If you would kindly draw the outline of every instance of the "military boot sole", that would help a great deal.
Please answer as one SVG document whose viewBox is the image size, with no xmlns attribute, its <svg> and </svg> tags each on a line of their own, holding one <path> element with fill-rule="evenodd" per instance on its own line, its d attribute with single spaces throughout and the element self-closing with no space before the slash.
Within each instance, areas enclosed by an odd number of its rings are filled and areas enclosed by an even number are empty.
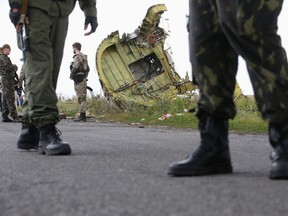
<svg viewBox="0 0 288 216">
<path fill-rule="evenodd" d="M 275 180 L 288 179 L 288 167 L 283 168 L 285 169 L 280 169 L 274 170 L 272 169 L 270 173 L 269 178 Z"/>
<path fill-rule="evenodd" d="M 233 169 L 231 165 L 224 165 L 222 166 L 206 167 L 195 169 L 196 168 L 192 169 L 187 167 L 170 167 L 168 170 L 167 174 L 170 176 L 176 176 L 174 177 L 180 176 L 178 177 L 185 176 L 200 176 L 218 174 L 229 174 L 233 173 Z"/>
<path fill-rule="evenodd" d="M 69 144 L 60 144 L 62 145 L 57 145 L 57 147 L 53 147 L 53 145 L 49 146 L 48 144 L 45 150 L 45 154 L 48 155 L 70 155 L 71 153 L 71 149 Z"/>
<path fill-rule="evenodd" d="M 9 119 L 2 119 L 2 122 L 6 122 L 4 123 L 10 122 L 8 123 L 13 122 L 13 120 L 8 118 Z"/>
<path fill-rule="evenodd" d="M 76 119 L 72 121 L 77 122 L 86 122 L 86 120 L 82 120 L 84 119 L 80 120 Z"/>
<path fill-rule="evenodd" d="M 22 144 L 18 143 L 17 146 L 18 149 L 27 150 L 37 150 L 38 148 L 38 146 L 32 145 Z"/>
</svg>

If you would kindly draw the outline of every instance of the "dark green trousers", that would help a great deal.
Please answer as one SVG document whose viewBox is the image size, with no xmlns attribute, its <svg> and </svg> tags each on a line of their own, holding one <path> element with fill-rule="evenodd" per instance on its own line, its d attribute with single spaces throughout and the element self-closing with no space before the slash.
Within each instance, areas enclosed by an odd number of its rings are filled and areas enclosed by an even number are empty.
<svg viewBox="0 0 288 216">
<path fill-rule="evenodd" d="M 281 44 L 281 39 L 277 33 L 278 28 L 277 21 L 280 12 L 282 8 L 283 0 L 231 0 L 227 1 L 219 0 L 189 0 L 190 13 L 189 26 L 190 54 L 193 72 L 199 84 L 200 92 L 200 98 L 198 102 L 199 109 L 222 118 L 234 118 L 236 111 L 235 105 L 233 99 L 238 63 L 238 55 L 242 56 L 246 63 L 258 108 L 263 118 L 267 119 L 271 122 L 278 123 L 288 120 L 288 69 L 286 53 Z"/>
<path fill-rule="evenodd" d="M 68 27 L 68 16 L 62 17 L 55 15 L 51 16 L 41 9 L 33 8 L 29 8 L 29 15 L 30 23 L 27 27 L 30 40 L 30 50 L 25 53 L 26 57 L 25 64 L 25 75 L 26 99 L 23 105 L 24 115 L 23 124 L 33 124 L 38 127 L 53 123 L 57 123 L 59 120 L 59 114 L 57 106 L 57 100 L 56 89 L 58 76 L 63 55 L 63 51 Z"/>
</svg>

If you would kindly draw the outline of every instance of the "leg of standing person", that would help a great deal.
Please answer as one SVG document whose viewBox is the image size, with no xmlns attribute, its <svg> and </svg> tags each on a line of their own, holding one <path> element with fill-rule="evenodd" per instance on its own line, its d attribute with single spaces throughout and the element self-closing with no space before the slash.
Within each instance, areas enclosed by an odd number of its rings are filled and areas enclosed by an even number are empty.
<svg viewBox="0 0 288 216">
<path fill-rule="evenodd" d="M 20 136 L 18 142 L 18 147 L 27 142 L 30 142 L 34 146 L 38 145 L 37 139 L 30 139 L 34 133 L 35 136 L 37 129 L 35 128 L 39 128 L 40 141 L 38 150 L 40 154 L 45 153 L 49 155 L 61 155 L 70 154 L 71 150 L 69 144 L 63 142 L 60 138 L 60 134 L 55 126 L 59 121 L 59 114 L 57 106 L 57 101 L 56 88 L 63 52 L 68 25 L 68 17 L 61 17 L 59 13 L 55 16 L 50 16 L 43 10 L 35 8 L 29 8 L 29 13 L 30 23 L 27 27 L 30 40 L 30 50 L 24 54 L 26 54 L 25 71 L 26 91 L 26 99 L 23 105 L 24 114 L 23 117 L 23 125 L 22 132 L 26 132 Z"/>
<path fill-rule="evenodd" d="M 79 111 L 80 115 L 79 118 L 74 120 L 76 122 L 86 122 L 86 110 L 87 104 L 86 100 L 87 94 L 87 83 L 86 78 L 81 82 L 79 83 L 74 85 L 75 90 L 78 100 L 79 107 Z"/>
<path fill-rule="evenodd" d="M 3 78 L 3 85 L 4 89 L 3 94 L 3 111 L 2 115 L 3 119 L 3 122 L 20 122 L 20 118 L 19 120 L 18 115 L 16 108 L 15 101 L 14 80 L 5 78 L 4 80 Z M 9 113 L 12 118 L 12 120 L 8 117 Z"/>
<path fill-rule="evenodd" d="M 0 92 L 0 110 L 2 113 L 2 92 Z"/>
<path fill-rule="evenodd" d="M 9 118 L 9 109 L 7 99 L 7 93 L 6 93 L 7 91 L 5 89 L 5 84 L 3 84 L 4 90 L 3 89 L 2 100 L 2 122 L 12 122 L 12 119 Z M 2 84 L 4 81 L 4 83 L 6 82 L 3 78 L 2 80 Z"/>
<path fill-rule="evenodd" d="M 277 33 L 278 27 L 278 17 L 282 8 L 283 0 L 277 0 L 231 1 L 229 7 L 237 11 L 238 19 L 231 19 L 230 14 L 227 14 L 227 4 L 219 0 L 218 5 L 220 11 L 222 23 L 222 27 L 228 37 L 231 44 L 238 53 L 245 59 L 252 84 L 257 105 L 263 118 L 268 120 L 269 124 L 269 140 L 274 150 L 271 155 L 272 165 L 270 176 L 271 179 L 288 179 L 288 84 L 288 66 L 286 53 L 282 46 L 281 39 Z M 231 20 L 236 20 L 236 22 L 231 22 Z"/>
<path fill-rule="evenodd" d="M 283 0 L 272 1 L 270 0 L 256 0 L 254 1 L 232 1 L 226 2 L 222 1 L 218 1 L 216 6 L 220 18 L 220 22 L 223 30 L 233 48 L 245 59 L 250 77 L 253 87 L 256 101 L 263 118 L 269 120 L 269 140 L 274 150 L 271 155 L 272 167 L 270 174 L 271 179 L 288 179 L 288 125 L 287 121 L 288 117 L 288 103 L 287 99 L 288 93 L 288 71 L 286 53 L 281 44 L 281 40 L 277 33 L 278 28 L 277 21 L 279 14 L 282 8 Z M 170 169 L 181 167 L 181 163 L 176 163 L 171 165 Z M 208 83 L 200 83 L 206 87 Z M 195 160 L 194 166 L 197 165 Z"/>
<path fill-rule="evenodd" d="M 236 110 L 233 100 L 238 62 L 238 56 L 229 43 L 224 33 L 221 28 L 216 5 L 209 1 L 198 1 L 190 0 L 189 36 L 190 48 L 190 57 L 196 79 L 199 84 L 200 94 L 198 105 L 197 117 L 199 118 L 199 127 L 201 139 L 200 145 L 196 151 L 190 155 L 184 160 L 171 164 L 167 174 L 174 176 L 189 176 L 210 174 L 219 173 L 232 173 L 232 168 L 228 140 L 228 118 L 235 118 Z"/>
</svg>

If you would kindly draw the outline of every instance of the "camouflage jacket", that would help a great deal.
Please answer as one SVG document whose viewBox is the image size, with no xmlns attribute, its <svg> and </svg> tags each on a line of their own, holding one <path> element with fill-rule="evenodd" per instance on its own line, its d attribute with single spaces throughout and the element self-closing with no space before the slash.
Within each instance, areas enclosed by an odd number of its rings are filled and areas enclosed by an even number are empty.
<svg viewBox="0 0 288 216">
<path fill-rule="evenodd" d="M 16 72 L 17 70 L 17 66 L 12 64 L 11 60 L 10 59 L 7 55 L 3 54 L 0 54 L 0 76 L 3 78 L 9 78 L 14 79 L 15 77 Z"/>
<path fill-rule="evenodd" d="M 28 8 L 31 7 L 38 8 L 47 12 L 49 15 L 54 16 L 54 15 L 58 16 L 59 10 L 62 17 L 68 16 L 73 10 L 75 6 L 76 0 L 57 0 L 57 8 L 52 8 L 56 5 L 52 4 L 52 3 L 56 1 L 48 0 L 28 0 Z M 95 16 L 95 18 L 97 14 L 96 7 L 96 0 L 79 0 L 79 5 L 82 11 L 84 12 L 85 16 Z M 14 3 L 21 4 L 22 0 L 8 0 L 10 5 Z"/>
<path fill-rule="evenodd" d="M 71 67 L 76 69 L 78 69 L 74 71 L 77 71 L 76 74 L 72 74 L 75 75 L 78 73 L 84 73 L 84 74 L 87 79 L 89 71 L 89 67 L 87 57 L 87 55 L 86 55 L 81 52 L 80 53 L 73 56 L 73 60 L 74 59 L 72 63 Z"/>
</svg>

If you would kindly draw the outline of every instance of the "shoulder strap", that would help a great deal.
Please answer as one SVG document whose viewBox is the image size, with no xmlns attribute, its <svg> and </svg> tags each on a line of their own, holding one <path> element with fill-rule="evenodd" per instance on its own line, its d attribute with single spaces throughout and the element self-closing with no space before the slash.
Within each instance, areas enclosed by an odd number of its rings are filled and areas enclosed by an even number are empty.
<svg viewBox="0 0 288 216">
<path fill-rule="evenodd" d="M 25 19 L 27 12 L 28 4 L 28 0 L 22 0 L 22 5 L 20 13 L 21 13 L 20 18 L 18 24 L 21 26 L 25 25 L 24 24 Z"/>
</svg>

